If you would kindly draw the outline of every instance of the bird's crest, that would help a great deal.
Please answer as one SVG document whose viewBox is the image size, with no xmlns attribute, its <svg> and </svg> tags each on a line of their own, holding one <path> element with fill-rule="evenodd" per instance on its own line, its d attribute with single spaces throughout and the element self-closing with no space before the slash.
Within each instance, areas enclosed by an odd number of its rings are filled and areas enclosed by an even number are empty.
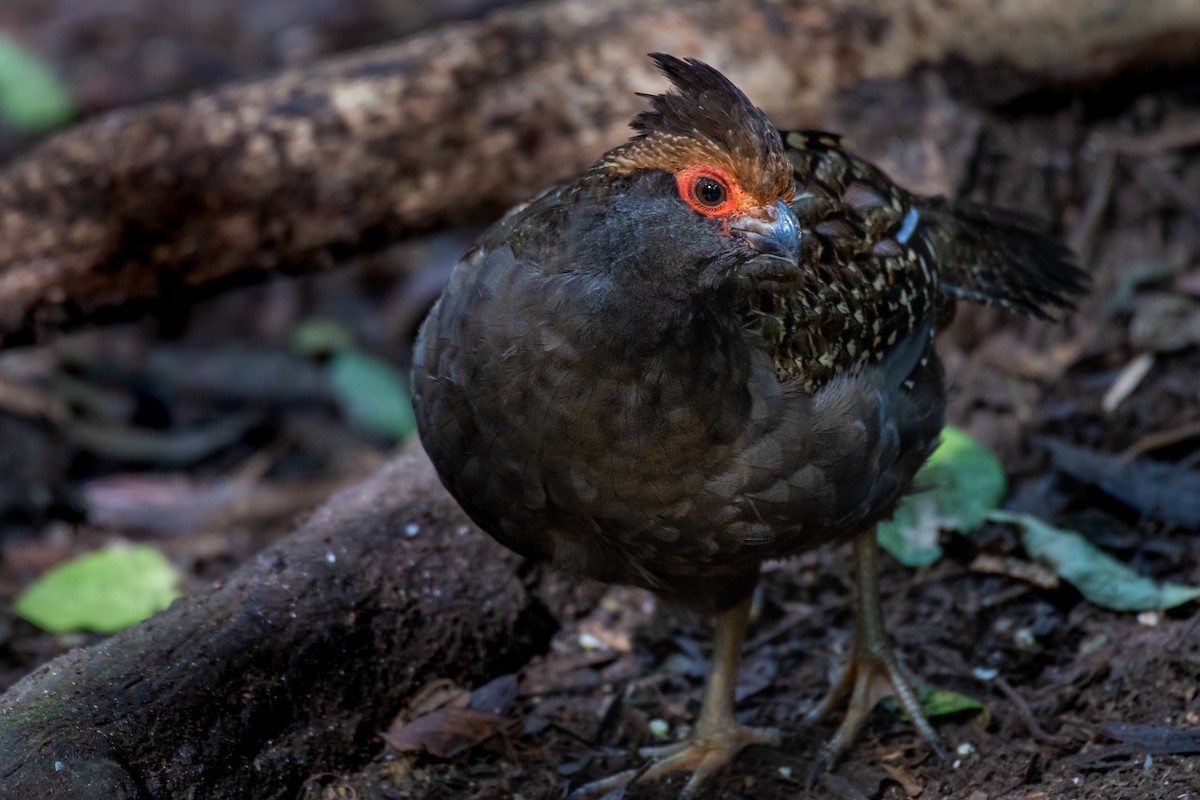
<svg viewBox="0 0 1200 800">
<path fill-rule="evenodd" d="M 696 59 L 683 59 L 655 52 L 651 57 L 664 75 L 670 79 L 673 88 L 658 95 L 640 95 L 649 98 L 651 108 L 634 117 L 631 126 L 637 133 L 630 141 L 605 155 L 596 168 L 611 173 L 626 174 L 646 169 L 659 169 L 674 173 L 698 164 L 711 164 L 735 174 L 747 191 L 764 199 L 792 196 L 791 166 L 785 155 L 780 135 L 764 113 L 751 102 L 745 94 L 716 69 Z"/>
</svg>

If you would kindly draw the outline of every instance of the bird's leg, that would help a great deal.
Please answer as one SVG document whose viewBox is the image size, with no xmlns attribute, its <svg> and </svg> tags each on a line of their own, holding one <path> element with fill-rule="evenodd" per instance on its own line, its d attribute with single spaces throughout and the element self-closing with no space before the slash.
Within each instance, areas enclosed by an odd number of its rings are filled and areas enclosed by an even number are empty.
<svg viewBox="0 0 1200 800">
<path fill-rule="evenodd" d="M 648 769 L 626 771 L 586 785 L 577 790 L 571 797 L 596 797 L 636 780 L 654 780 L 674 772 L 685 771 L 692 774 L 679 797 L 690 798 L 710 775 L 729 762 L 745 747 L 756 744 L 778 745 L 779 735 L 773 730 L 751 728 L 737 723 L 733 717 L 734 700 L 741 655 L 741 650 L 752 601 L 748 598 L 731 609 L 716 616 L 713 660 L 698 719 L 688 739 L 672 745 L 641 750 L 641 755 L 657 759 Z"/>
<path fill-rule="evenodd" d="M 854 740 L 877 701 L 894 695 L 921 735 L 940 756 L 944 756 L 944 749 L 921 706 L 911 678 L 898 662 L 884 629 L 878 583 L 878 549 L 875 527 L 854 538 L 853 548 L 856 577 L 856 623 L 852 653 L 842 674 L 819 707 L 808 714 L 805 721 L 811 724 L 823 720 L 839 705 L 848 698 L 846 714 L 839 728 L 823 748 L 810 774 L 811 779 L 836 760 Z"/>
</svg>

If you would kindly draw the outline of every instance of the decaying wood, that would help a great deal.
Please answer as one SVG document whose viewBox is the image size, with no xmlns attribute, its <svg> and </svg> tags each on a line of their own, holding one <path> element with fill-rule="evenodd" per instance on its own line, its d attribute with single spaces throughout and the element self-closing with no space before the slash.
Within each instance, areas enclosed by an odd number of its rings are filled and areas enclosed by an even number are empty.
<svg viewBox="0 0 1200 800">
<path fill-rule="evenodd" d="M 644 54 L 655 49 L 700 57 L 724 69 L 782 124 L 816 123 L 833 93 L 860 80 L 901 76 L 919 62 L 938 62 L 952 55 L 977 67 L 1002 64 L 1048 81 L 1095 79 L 1132 65 L 1180 62 L 1200 51 L 1200 5 L 1191 0 L 1064 0 L 1052 4 L 1036 0 L 801 0 L 736 4 L 711 0 L 557 0 L 497 13 L 481 21 L 438 29 L 382 49 L 175 102 L 113 114 L 48 140 L 0 172 L 0 344 L 23 341 L 99 310 L 220 281 L 283 270 L 305 271 L 422 229 L 495 212 L 582 166 L 627 134 L 626 123 L 640 102 L 632 93 L 662 87 Z"/>
<path fill-rule="evenodd" d="M 469 686 L 513 670 L 546 645 L 555 623 L 518 579 L 518 559 L 473 527 L 439 484 L 424 453 L 416 447 L 363 484 L 339 493 L 292 535 L 211 590 L 187 596 L 156 617 L 88 649 L 75 650 L 38 669 L 0 697 L 0 797 L 116 800 L 153 797 L 293 797 L 306 777 L 362 760 L 378 750 L 377 735 L 406 698 L 430 679 L 448 677 Z"/>
</svg>

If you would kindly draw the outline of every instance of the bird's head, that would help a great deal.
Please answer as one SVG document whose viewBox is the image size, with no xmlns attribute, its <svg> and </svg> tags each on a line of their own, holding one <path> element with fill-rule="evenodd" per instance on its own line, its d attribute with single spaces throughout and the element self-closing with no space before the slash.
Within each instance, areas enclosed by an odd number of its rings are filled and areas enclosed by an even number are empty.
<svg viewBox="0 0 1200 800">
<path fill-rule="evenodd" d="M 703 270 L 695 274 L 700 281 L 721 282 L 752 260 L 759 264 L 769 260 L 794 271 L 799 249 L 799 226 L 788 204 L 794 192 L 791 166 L 779 134 L 763 112 L 721 73 L 700 61 L 653 53 L 657 66 L 673 83 L 671 91 L 649 97 L 650 108 L 637 116 L 630 125 L 638 132 L 631 140 L 606 154 L 589 173 L 621 188 L 621 212 L 643 216 L 644 245 L 655 248 L 660 268 L 693 263 Z M 670 242 L 669 252 L 657 252 L 660 237 Z"/>
</svg>

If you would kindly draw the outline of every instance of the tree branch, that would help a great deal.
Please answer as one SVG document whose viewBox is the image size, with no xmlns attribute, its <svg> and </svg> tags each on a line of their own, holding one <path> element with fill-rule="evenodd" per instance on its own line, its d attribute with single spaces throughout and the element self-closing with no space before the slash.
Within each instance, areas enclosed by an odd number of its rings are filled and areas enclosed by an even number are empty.
<svg viewBox="0 0 1200 800">
<path fill-rule="evenodd" d="M 384 48 L 176 102 L 116 113 L 58 135 L 0 171 L 0 345 L 32 339 L 107 308 L 219 282 L 282 271 L 307 271 L 418 231 L 494 213 L 583 166 L 627 135 L 626 122 L 642 103 L 632 93 L 661 88 L 644 53 L 661 50 L 702 57 L 726 71 L 781 124 L 814 123 L 836 91 L 863 79 L 898 77 L 918 63 L 955 55 L 974 65 L 1008 64 L 1048 80 L 1092 80 L 1134 65 L 1179 62 L 1200 50 L 1200 7 L 1191 0 L 1148 0 L 1139 4 L 1027 0 L 896 0 L 888 4 L 855 0 L 736 4 L 685 0 L 557 0 L 496 13 L 481 21 L 443 27 Z"/>
<path fill-rule="evenodd" d="M 93 647 L 72 651 L 33 672 L 0 698 L 0 797 L 114 800 L 153 797 L 293 797 L 306 777 L 368 758 L 380 747 L 376 736 L 407 697 L 435 676 L 473 685 L 517 668 L 546 647 L 556 621 L 517 579 L 519 559 L 476 529 L 442 488 L 422 450 L 416 446 L 366 482 L 337 494 L 293 534 L 232 575 L 224 584 L 179 600 L 168 610 Z"/>
</svg>

